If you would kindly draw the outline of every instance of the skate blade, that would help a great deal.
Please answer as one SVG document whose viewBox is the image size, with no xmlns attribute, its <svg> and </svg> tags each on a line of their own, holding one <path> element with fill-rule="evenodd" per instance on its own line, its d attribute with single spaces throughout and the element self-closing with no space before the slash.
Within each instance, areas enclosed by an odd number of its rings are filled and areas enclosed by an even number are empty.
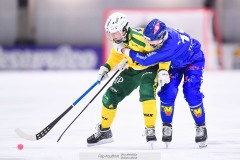
<svg viewBox="0 0 240 160">
<path fill-rule="evenodd" d="M 208 147 L 207 146 L 207 142 L 205 141 L 201 142 L 198 142 L 199 147 L 200 149 Z"/>
<path fill-rule="evenodd" d="M 97 145 L 101 145 L 113 142 L 114 141 L 113 138 L 108 138 L 110 139 L 104 139 L 96 143 L 89 144 L 88 142 L 88 147 L 96 146 Z"/>
<path fill-rule="evenodd" d="M 148 141 L 147 143 L 149 144 L 151 149 L 153 150 L 154 149 L 154 145 L 156 141 Z"/>
<path fill-rule="evenodd" d="M 167 149 L 168 149 L 170 142 L 165 142 L 166 148 Z"/>
</svg>

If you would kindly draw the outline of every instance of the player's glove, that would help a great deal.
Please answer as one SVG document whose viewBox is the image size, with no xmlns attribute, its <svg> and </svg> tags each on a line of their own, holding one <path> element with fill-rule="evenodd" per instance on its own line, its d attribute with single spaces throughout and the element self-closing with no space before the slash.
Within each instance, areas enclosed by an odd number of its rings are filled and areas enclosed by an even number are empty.
<svg viewBox="0 0 240 160">
<path fill-rule="evenodd" d="M 170 79 L 168 71 L 164 70 L 160 70 L 158 74 L 158 85 L 161 87 L 170 82 Z"/>
<path fill-rule="evenodd" d="M 121 50 L 126 47 L 124 46 L 123 42 L 122 42 L 120 43 L 116 44 L 118 43 L 113 43 L 114 50 L 120 54 L 123 54 Z"/>
<path fill-rule="evenodd" d="M 99 83 L 103 80 L 104 80 L 108 78 L 108 74 L 107 74 L 109 71 L 107 67 L 103 66 L 101 66 L 98 72 L 97 80 Z"/>
<path fill-rule="evenodd" d="M 118 69 L 121 71 L 126 70 L 124 69 L 128 68 L 128 62 L 126 58 L 124 58 L 118 65 Z"/>
</svg>

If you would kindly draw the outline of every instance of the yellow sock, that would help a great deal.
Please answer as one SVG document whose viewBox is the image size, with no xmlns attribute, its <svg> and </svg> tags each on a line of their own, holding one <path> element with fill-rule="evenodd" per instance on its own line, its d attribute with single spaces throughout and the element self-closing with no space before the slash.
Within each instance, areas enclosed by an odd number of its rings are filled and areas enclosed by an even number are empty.
<svg viewBox="0 0 240 160">
<path fill-rule="evenodd" d="M 103 106 L 102 107 L 102 118 L 101 122 L 102 128 L 109 128 L 111 125 L 115 117 L 116 113 L 116 110 L 118 109 L 109 109 Z M 111 108 L 111 107 L 112 106 L 108 107 Z"/>
<path fill-rule="evenodd" d="M 154 127 L 156 122 L 157 112 L 156 100 L 149 100 L 142 102 L 143 110 L 143 111 L 145 123 L 145 125 L 147 128 L 151 128 Z"/>
</svg>

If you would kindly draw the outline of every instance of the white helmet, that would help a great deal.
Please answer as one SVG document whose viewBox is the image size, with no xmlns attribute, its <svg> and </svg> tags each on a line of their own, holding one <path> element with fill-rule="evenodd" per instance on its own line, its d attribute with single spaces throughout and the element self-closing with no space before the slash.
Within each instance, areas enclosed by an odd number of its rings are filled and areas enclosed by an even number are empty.
<svg viewBox="0 0 240 160">
<path fill-rule="evenodd" d="M 114 32 L 119 32 L 123 38 L 123 41 L 126 40 L 126 37 L 128 29 L 128 21 L 127 16 L 121 13 L 117 12 L 116 12 L 112 14 L 108 17 L 108 18 L 105 24 L 105 29 L 107 33 L 107 34 L 116 33 Z"/>
</svg>

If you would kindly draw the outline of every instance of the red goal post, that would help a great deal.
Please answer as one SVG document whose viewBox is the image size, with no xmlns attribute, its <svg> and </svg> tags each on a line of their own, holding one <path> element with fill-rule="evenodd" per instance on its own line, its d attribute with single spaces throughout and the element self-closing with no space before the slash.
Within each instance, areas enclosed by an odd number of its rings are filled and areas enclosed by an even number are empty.
<svg viewBox="0 0 240 160">
<path fill-rule="evenodd" d="M 148 22 L 154 18 L 157 18 L 163 21 L 168 26 L 172 28 L 178 28 L 183 30 L 187 33 L 192 37 L 199 40 L 202 45 L 202 49 L 204 52 L 206 60 L 206 69 L 219 69 L 219 58 L 217 54 L 218 49 L 219 45 L 215 40 L 214 36 L 214 28 L 216 28 L 216 23 L 213 28 L 213 17 L 215 12 L 211 10 L 203 8 L 198 8 L 196 9 L 109 9 L 105 11 L 104 16 L 104 25 L 109 15 L 115 12 L 120 12 L 126 14 L 128 18 L 130 27 L 134 28 L 137 27 L 145 27 L 148 23 Z M 109 54 L 112 45 L 110 41 L 106 37 L 105 31 L 103 26 L 103 63 L 105 63 Z"/>
</svg>

